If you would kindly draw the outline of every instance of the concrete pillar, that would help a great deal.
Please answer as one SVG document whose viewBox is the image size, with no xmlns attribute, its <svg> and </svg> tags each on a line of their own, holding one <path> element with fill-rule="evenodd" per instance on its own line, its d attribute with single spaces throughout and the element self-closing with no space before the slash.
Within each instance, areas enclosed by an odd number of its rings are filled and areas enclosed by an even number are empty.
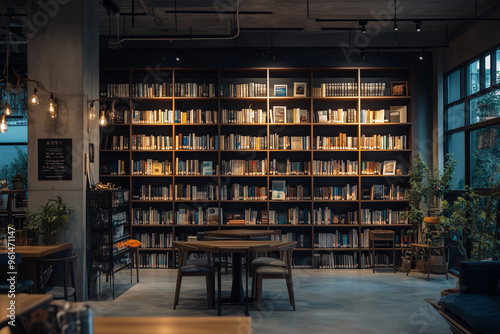
<svg viewBox="0 0 500 334">
<path fill-rule="evenodd" d="M 86 299 L 87 293 L 85 257 L 86 231 L 86 194 L 87 184 L 84 159 L 89 150 L 89 143 L 94 143 L 96 152 L 98 152 L 98 128 L 97 119 L 89 122 L 87 115 L 88 101 L 99 97 L 99 60 L 98 1 L 78 0 L 28 0 L 28 13 L 25 23 L 25 33 L 28 43 L 28 79 L 41 81 L 45 89 L 53 93 L 57 103 L 57 118 L 51 119 L 48 113 L 49 94 L 38 88 L 40 103 L 38 107 L 30 109 L 28 115 L 28 188 L 29 210 L 35 210 L 50 198 L 55 198 L 59 195 L 75 209 L 70 221 L 68 230 L 57 238 L 57 242 L 72 242 L 73 252 L 79 254 L 76 271 L 79 300 Z M 39 180 L 38 172 L 38 142 L 39 138 L 72 138 L 72 180 Z M 91 166 L 94 178 L 98 180 L 99 155 L 95 154 L 95 161 Z M 29 95 L 37 85 L 29 81 L 28 89 Z"/>
</svg>

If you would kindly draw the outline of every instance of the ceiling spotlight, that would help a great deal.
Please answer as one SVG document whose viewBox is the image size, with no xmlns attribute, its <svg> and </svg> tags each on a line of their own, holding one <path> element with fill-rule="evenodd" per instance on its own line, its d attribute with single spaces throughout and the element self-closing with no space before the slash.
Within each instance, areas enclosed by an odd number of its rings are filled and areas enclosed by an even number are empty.
<svg viewBox="0 0 500 334">
<path fill-rule="evenodd" d="M 398 31 L 397 21 L 395 18 L 393 28 L 394 31 Z"/>
<path fill-rule="evenodd" d="M 359 25 L 361 25 L 361 30 L 363 34 L 366 34 L 366 27 L 367 21 L 365 20 L 361 20 L 360 22 L 359 20 Z"/>
<path fill-rule="evenodd" d="M 361 50 L 360 54 L 360 58 L 363 60 L 366 58 L 365 51 L 363 50 Z"/>
<path fill-rule="evenodd" d="M 415 21 L 416 24 L 415 28 L 416 32 L 420 32 L 421 30 L 421 26 L 422 22 L 421 20 L 416 20 L 418 21 Z"/>
<path fill-rule="evenodd" d="M 181 61 L 180 53 L 178 52 L 176 52 L 175 55 L 175 61 L 179 62 L 180 61 Z"/>
<path fill-rule="evenodd" d="M 419 57 L 419 60 L 423 60 L 424 58 L 424 50 L 423 48 Z"/>
</svg>

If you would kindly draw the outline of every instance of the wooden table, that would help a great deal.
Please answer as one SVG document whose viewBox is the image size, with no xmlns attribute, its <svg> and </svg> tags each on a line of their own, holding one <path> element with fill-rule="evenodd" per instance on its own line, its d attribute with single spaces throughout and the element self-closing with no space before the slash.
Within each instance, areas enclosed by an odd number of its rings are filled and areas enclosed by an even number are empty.
<svg viewBox="0 0 500 334">
<path fill-rule="evenodd" d="M 152 317 L 94 317 L 94 334 L 135 334 L 139 333 L 156 334 L 176 334 L 180 333 L 187 334 L 251 334 L 251 317 Z"/>
<path fill-rule="evenodd" d="M 236 240 L 218 240 L 214 241 L 194 241 L 184 242 L 184 243 L 197 248 L 198 250 L 215 254 L 227 253 L 238 254 L 241 258 L 241 254 L 245 254 L 247 262 L 249 261 L 249 253 L 271 251 L 278 248 L 281 242 L 279 241 Z M 244 296 L 242 282 L 242 271 L 241 260 L 239 267 L 235 267 L 233 262 L 232 277 L 232 284 L 230 301 L 236 303 L 240 303 L 245 299 L 245 314 L 248 315 L 248 271 L 246 277 L 246 294 L 244 299 Z M 218 270 L 218 312 L 221 316 L 221 268 L 219 265 Z"/>
<path fill-rule="evenodd" d="M 426 262 L 427 269 L 427 279 L 429 282 L 430 272 L 430 262 L 432 251 L 436 251 L 442 255 L 444 262 L 445 267 L 446 267 L 446 262 L 444 246 L 429 245 L 423 244 L 410 243 L 411 249 L 411 254 L 410 256 L 408 269 L 406 274 L 408 277 L 408 275 L 411 270 L 412 261 L 414 256 L 414 253 L 419 250 L 427 251 L 427 264 Z M 445 268 L 446 280 L 447 278 L 448 280 L 447 268 Z"/>
<path fill-rule="evenodd" d="M 52 299 L 52 295 L 46 295 L 26 294 L 22 293 L 16 295 L 15 299 L 8 298 L 8 295 L 0 295 L 0 308 L 2 313 L 0 319 L 0 328 L 6 326 L 11 319 L 8 317 L 9 313 L 7 309 L 10 305 L 10 300 L 15 300 L 15 311 L 16 319 L 19 319 L 23 315 L 28 313 L 36 309 L 48 304 Z"/>
<path fill-rule="evenodd" d="M 59 243 L 61 244 L 48 245 L 26 246 L 15 246 L 15 252 L 21 253 L 22 256 L 21 263 L 18 267 L 18 275 L 23 275 L 28 278 L 34 281 L 34 291 L 38 291 L 38 279 L 40 276 L 38 270 L 37 260 L 72 248 L 72 243 Z M 9 253 L 8 249 L 0 249 L 0 253 Z"/>
<path fill-rule="evenodd" d="M 209 236 L 218 237 L 233 238 L 249 240 L 254 238 L 270 236 L 274 234 L 274 230 L 262 230 L 240 229 L 232 229 L 228 230 L 219 230 L 205 231 L 205 235 Z"/>
</svg>

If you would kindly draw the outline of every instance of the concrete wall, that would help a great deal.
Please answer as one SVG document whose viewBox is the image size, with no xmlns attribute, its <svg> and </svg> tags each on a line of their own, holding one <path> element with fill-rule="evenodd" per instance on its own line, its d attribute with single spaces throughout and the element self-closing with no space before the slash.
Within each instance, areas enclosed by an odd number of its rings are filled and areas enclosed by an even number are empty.
<svg viewBox="0 0 500 334">
<path fill-rule="evenodd" d="M 35 210 L 49 199 L 61 195 L 66 202 L 75 209 L 70 221 L 68 230 L 62 235 L 58 235 L 58 242 L 72 242 L 73 251 L 79 255 L 76 272 L 77 276 L 78 293 L 81 297 L 86 294 L 85 271 L 85 198 L 87 183 L 85 172 L 84 155 L 88 152 L 89 142 L 93 140 L 97 148 L 98 129 L 97 120 L 88 126 L 87 109 L 87 99 L 98 98 L 98 2 L 81 0 L 63 1 L 53 1 L 49 7 L 39 7 L 42 2 L 28 1 L 28 19 L 32 24 L 31 31 L 27 30 L 28 42 L 28 78 L 41 81 L 46 89 L 54 94 L 57 100 L 57 116 L 54 120 L 47 115 L 49 95 L 39 89 L 40 104 L 37 110 L 30 110 L 28 120 L 28 168 L 29 210 Z M 72 138 L 72 181 L 38 181 L 38 138 Z M 35 85 L 30 82 L 28 88 L 31 93 Z M 93 173 L 97 176 L 97 167 Z"/>
</svg>

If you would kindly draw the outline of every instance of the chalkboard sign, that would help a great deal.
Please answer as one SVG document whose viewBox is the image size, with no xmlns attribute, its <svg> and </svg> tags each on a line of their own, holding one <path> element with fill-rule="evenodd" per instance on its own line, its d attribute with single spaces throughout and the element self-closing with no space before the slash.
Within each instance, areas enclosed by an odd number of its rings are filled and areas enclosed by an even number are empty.
<svg viewBox="0 0 500 334">
<path fill-rule="evenodd" d="M 59 139 L 55 138 L 51 139 L 38 139 L 38 180 L 72 180 L 72 139 Z"/>
</svg>

